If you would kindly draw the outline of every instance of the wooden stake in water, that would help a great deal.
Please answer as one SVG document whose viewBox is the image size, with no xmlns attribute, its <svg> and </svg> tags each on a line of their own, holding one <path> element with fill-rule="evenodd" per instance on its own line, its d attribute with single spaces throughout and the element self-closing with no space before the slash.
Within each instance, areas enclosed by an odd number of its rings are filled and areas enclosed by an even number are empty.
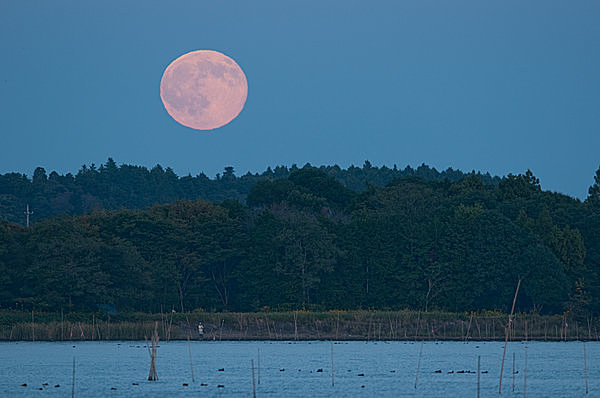
<svg viewBox="0 0 600 398">
<path fill-rule="evenodd" d="M 477 373 L 477 398 L 480 398 L 480 373 L 481 375 L 480 368 L 480 356 L 478 356 Z"/>
<path fill-rule="evenodd" d="M 333 342 L 331 342 L 331 380 L 332 388 L 334 385 L 334 372 L 335 374 L 334 367 L 334 359 Z"/>
<path fill-rule="evenodd" d="M 72 375 L 72 398 L 75 396 L 75 372 L 76 366 L 75 357 L 73 357 Z"/>
<path fill-rule="evenodd" d="M 512 390 L 514 393 L 515 385 L 515 354 L 513 351 L 512 373 Z"/>
<path fill-rule="evenodd" d="M 260 354 L 260 348 L 258 348 L 258 358 L 257 371 L 258 375 L 257 380 L 258 378 L 258 384 L 260 385 Z"/>
<path fill-rule="evenodd" d="M 499 383 L 499 394 L 501 394 L 502 386 L 502 381 L 504 364 L 508 340 L 510 329 L 512 322 L 512 318 L 514 311 L 515 306 L 517 297 L 521 282 L 519 278 L 513 301 L 510 315 L 509 316 L 508 324 L 505 328 L 505 341 L 502 359 Z"/>
<path fill-rule="evenodd" d="M 32 308 L 31 318 L 32 320 L 31 327 L 32 325 L 32 340 L 34 343 L 35 339 L 35 329 L 34 316 L 34 312 Z"/>
<path fill-rule="evenodd" d="M 528 328 L 527 321 L 525 321 L 525 355 L 524 376 L 524 398 L 528 397 L 527 396 L 527 377 L 528 357 Z"/>
<path fill-rule="evenodd" d="M 585 342 L 583 342 L 584 358 L 584 376 L 585 380 L 586 394 L 588 394 L 589 390 L 588 378 L 587 363 L 587 359 L 586 346 Z"/>
<path fill-rule="evenodd" d="M 424 342 L 424 340 L 422 340 L 421 343 L 418 360 L 416 375 L 415 379 L 414 388 L 417 389 L 418 379 L 420 370 L 420 366 L 423 348 Z"/>
<path fill-rule="evenodd" d="M 187 339 L 189 356 L 190 366 L 192 381 L 193 382 L 195 382 L 193 367 L 192 356 L 190 340 L 190 333 L 188 333 L 188 335 Z"/>
<path fill-rule="evenodd" d="M 148 381 L 154 381 L 158 380 L 155 362 L 159 340 L 158 332 L 157 331 L 158 326 L 156 321 L 155 324 L 155 328 L 151 339 L 152 345 L 151 349 L 146 337 L 146 346 L 148 350 L 151 360 L 150 370 L 149 372 Z"/>
<path fill-rule="evenodd" d="M 255 382 L 254 365 L 254 361 L 255 360 L 251 359 L 252 378 L 253 392 L 253 397 L 256 398 L 256 386 Z"/>
</svg>

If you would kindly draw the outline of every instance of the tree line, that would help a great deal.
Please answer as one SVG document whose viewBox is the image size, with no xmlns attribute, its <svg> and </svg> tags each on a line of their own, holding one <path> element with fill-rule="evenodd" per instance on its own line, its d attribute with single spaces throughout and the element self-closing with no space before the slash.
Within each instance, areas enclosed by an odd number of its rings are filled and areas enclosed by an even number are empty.
<svg viewBox="0 0 600 398">
<path fill-rule="evenodd" d="M 42 167 L 36 168 L 31 178 L 21 173 L 0 174 L 0 219 L 25 225 L 25 207 L 28 203 L 34 211 L 31 222 L 63 214 L 82 215 L 94 210 L 140 209 L 157 204 L 171 203 L 177 200 L 202 199 L 216 203 L 229 199 L 244 202 L 250 190 L 257 182 L 269 179 L 284 179 L 299 168 L 295 165 L 270 168 L 261 173 L 248 173 L 238 177 L 231 166 L 225 167 L 224 171 L 211 179 L 203 173 L 196 176 L 189 175 L 180 177 L 170 168 L 157 165 L 149 170 L 145 167 L 125 164 L 119 165 L 110 157 L 106 162 L 98 167 L 94 164 L 83 165 L 75 175 L 69 173 L 62 175 L 54 171 L 49 173 Z M 367 160 L 362 167 L 349 166 L 346 170 L 337 166 L 320 166 L 320 170 L 341 182 L 345 187 L 358 192 L 365 190 L 369 184 L 383 187 L 395 178 L 415 176 L 430 180 L 442 181 L 446 179 L 454 182 L 463 178 L 465 173 L 451 168 L 440 172 L 423 164 L 415 169 L 407 165 L 404 169 L 372 166 Z M 497 185 L 500 179 L 487 174 L 478 174 L 486 185 Z"/>
<path fill-rule="evenodd" d="M 402 309 L 454 311 L 509 310 L 517 280 L 522 280 L 517 309 L 545 313 L 569 312 L 580 318 L 600 311 L 600 169 L 585 201 L 542 190 L 538 179 L 530 172 L 507 176 L 494 185 L 477 173 L 464 174 L 460 179 L 423 178 L 412 175 L 392 179 L 384 186 L 368 184 L 366 190 L 355 192 L 325 170 L 308 166 L 287 171 L 285 178 L 264 177 L 249 188 L 245 202 L 228 198 L 216 204 L 202 199 L 177 201 L 139 209 L 106 210 L 102 207 L 80 216 L 63 215 L 40 220 L 29 228 L 7 221 L 0 222 L 0 306 L 7 308 L 34 308 L 47 310 L 92 311 L 112 305 L 120 311 L 247 311 L 304 309 Z"/>
</svg>

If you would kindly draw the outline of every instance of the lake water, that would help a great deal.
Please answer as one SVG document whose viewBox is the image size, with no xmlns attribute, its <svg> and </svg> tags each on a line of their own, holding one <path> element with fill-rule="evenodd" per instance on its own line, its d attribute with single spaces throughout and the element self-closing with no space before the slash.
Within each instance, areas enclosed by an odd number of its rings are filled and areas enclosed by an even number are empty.
<svg viewBox="0 0 600 398">
<path fill-rule="evenodd" d="M 498 388 L 503 342 L 403 342 L 337 342 L 333 345 L 335 386 L 331 386 L 331 343 L 319 341 L 305 342 L 215 342 L 191 341 L 191 348 L 195 381 L 192 382 L 188 345 L 186 341 L 160 342 L 156 364 L 159 381 L 147 382 L 150 360 L 144 342 L 0 342 L 0 396 L 70 396 L 72 387 L 72 362 L 76 358 L 75 396 L 87 397 L 134 396 L 153 397 L 176 396 L 252 396 L 252 377 L 251 360 L 254 360 L 257 397 L 325 397 L 329 396 L 386 397 L 477 397 L 477 357 L 481 358 L 481 388 L 481 397 L 498 396 Z M 586 342 L 590 394 L 585 395 L 584 352 L 583 342 L 528 342 L 511 342 L 508 347 L 505 363 L 502 396 L 523 396 L 526 352 L 527 356 L 527 397 L 600 397 L 600 342 Z M 420 349 L 422 353 L 417 388 L 415 384 Z M 513 393 L 513 352 L 515 356 L 516 370 Z M 260 348 L 260 384 L 258 384 L 258 352 Z"/>
</svg>

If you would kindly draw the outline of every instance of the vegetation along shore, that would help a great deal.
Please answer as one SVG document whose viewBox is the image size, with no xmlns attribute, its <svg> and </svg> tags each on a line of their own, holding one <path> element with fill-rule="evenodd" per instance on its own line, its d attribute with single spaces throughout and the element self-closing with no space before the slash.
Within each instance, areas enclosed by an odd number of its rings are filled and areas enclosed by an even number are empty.
<svg viewBox="0 0 600 398">
<path fill-rule="evenodd" d="M 360 340 L 368 341 L 391 340 L 428 340 L 483 341 L 504 340 L 509 315 L 491 312 L 475 313 L 459 313 L 400 311 L 344 311 L 312 312 L 304 311 L 237 313 L 208 313 L 204 312 L 151 314 L 135 313 L 122 314 L 80 313 L 32 313 L 5 310 L 0 312 L 0 341 L 48 341 L 143 340 L 152 334 L 156 325 L 161 341 L 178 340 L 190 338 L 196 340 Z M 510 329 L 510 340 L 526 339 L 544 341 L 599 340 L 600 318 L 588 318 L 582 322 L 562 315 L 518 314 L 514 316 Z M 199 333 L 198 325 L 202 325 L 203 335 Z"/>
<path fill-rule="evenodd" d="M 76 176 L 36 171 L 32 180 L 15 174 L 0 175 L 0 309 L 3 315 L 1 338 L 6 340 L 118 339 L 141 339 L 159 322 L 161 339 L 197 337 L 197 324 L 203 322 L 205 339 L 495 339 L 502 338 L 518 281 L 520 288 L 514 308 L 516 315 L 511 332 L 517 339 L 525 334 L 525 319 L 532 338 L 558 340 L 597 336 L 595 323 L 600 311 L 600 168 L 584 201 L 544 190 L 531 171 L 501 178 L 452 170 L 441 172 L 423 165 L 417 169 L 377 168 L 366 161 L 362 168 L 341 169 L 337 166 L 277 168 L 259 175 L 235 176 L 231 167 L 214 181 L 201 176 L 180 178 L 160 167 L 150 171 L 124 165 L 118 166 L 110 159 L 104 166 L 83 168 Z M 30 225 L 15 224 L 19 211 L 22 219 L 30 216 Z M 28 198 L 33 198 L 29 212 L 24 205 Z"/>
</svg>

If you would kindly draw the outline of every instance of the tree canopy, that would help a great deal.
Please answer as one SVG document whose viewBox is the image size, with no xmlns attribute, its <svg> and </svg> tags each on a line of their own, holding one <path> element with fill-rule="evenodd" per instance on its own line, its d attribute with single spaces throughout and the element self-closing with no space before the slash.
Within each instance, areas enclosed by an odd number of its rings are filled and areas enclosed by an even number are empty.
<svg viewBox="0 0 600 398">
<path fill-rule="evenodd" d="M 177 310 L 255 311 L 262 309 L 434 309 L 454 311 L 508 310 L 518 278 L 523 280 L 518 310 L 554 313 L 569 311 L 579 316 L 600 311 L 600 212 L 595 197 L 600 179 L 600 170 L 586 202 L 540 189 L 539 180 L 529 171 L 497 181 L 472 172 L 445 178 L 423 165 L 420 172 L 397 176 L 392 168 L 375 172 L 370 164 L 345 174 L 338 167 L 318 168 L 307 165 L 301 168 L 267 170 L 263 175 L 236 178 L 231 167 L 215 181 L 204 177 L 177 177 L 168 169 L 119 166 L 110 161 L 98 169 L 86 166 L 75 178 L 37 170 L 32 181 L 15 174 L 2 176 L 2 195 L 39 195 L 39 204 L 47 200 L 49 213 L 60 186 L 71 184 L 62 203 L 88 210 L 85 215 L 62 215 L 41 219 L 28 229 L 9 221 L 0 221 L 0 306 L 91 311 L 110 303 L 120 310 L 158 311 Z M 181 187 L 225 187 L 238 195 L 247 182 L 246 200 L 221 194 L 217 203 L 201 199 L 175 199 Z M 372 173 L 382 177 L 382 186 L 367 181 L 362 191 L 349 188 L 351 180 Z M 124 198 L 142 207 L 144 191 L 149 199 L 164 195 L 152 207 L 123 209 Z M 145 189 L 135 183 L 136 173 L 143 176 Z M 120 181 L 127 174 L 132 178 Z"/>
</svg>

